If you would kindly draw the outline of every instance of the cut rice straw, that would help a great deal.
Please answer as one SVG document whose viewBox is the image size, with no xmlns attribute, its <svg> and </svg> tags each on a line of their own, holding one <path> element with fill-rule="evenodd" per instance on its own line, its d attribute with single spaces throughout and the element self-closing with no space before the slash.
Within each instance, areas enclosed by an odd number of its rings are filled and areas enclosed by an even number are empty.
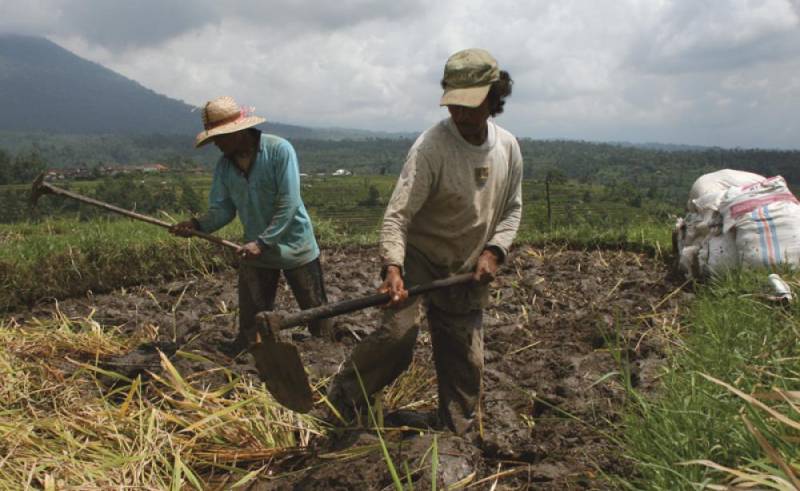
<svg viewBox="0 0 800 491">
<path fill-rule="evenodd" d="M 96 365 L 101 359 L 129 351 L 133 340 L 118 339 L 113 328 L 107 330 L 91 318 L 69 318 L 59 312 L 50 320 L 33 319 L 21 325 L 9 320 L 0 322 L 0 489 L 14 489 L 25 486 L 43 489 L 119 489 L 125 487 L 148 489 L 205 489 L 224 476 L 229 485 L 245 486 L 283 459 L 305 453 L 310 438 L 321 431 L 313 418 L 288 411 L 275 402 L 260 382 L 237 376 L 221 366 L 186 376 L 164 355 L 159 370 L 144 381 L 140 376 L 131 380 Z M 210 389 L 201 386 L 203 374 L 223 371 L 230 382 Z M 98 377 L 116 379 L 115 388 L 106 387 Z M 199 355 L 180 353 L 187 360 Z"/>
</svg>

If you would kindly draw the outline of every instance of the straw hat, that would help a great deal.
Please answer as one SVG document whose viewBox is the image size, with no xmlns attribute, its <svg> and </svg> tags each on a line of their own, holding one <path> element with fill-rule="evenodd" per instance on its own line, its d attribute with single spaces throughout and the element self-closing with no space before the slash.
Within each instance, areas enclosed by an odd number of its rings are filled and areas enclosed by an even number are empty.
<svg viewBox="0 0 800 491">
<path fill-rule="evenodd" d="M 254 109 L 239 106 L 233 98 L 229 96 L 221 96 L 206 103 L 202 110 L 202 116 L 203 124 L 205 129 L 197 135 L 195 145 L 197 147 L 203 146 L 209 142 L 211 138 L 218 135 L 232 133 L 257 125 L 266 121 L 264 118 L 252 115 Z"/>
<path fill-rule="evenodd" d="M 477 107 L 484 101 L 492 84 L 500 79 L 500 72 L 496 60 L 487 50 L 475 48 L 460 51 L 452 55 L 446 62 L 443 79 L 444 87 L 444 92 L 440 101 L 440 106 L 453 105 L 463 106 L 472 108 Z"/>
</svg>

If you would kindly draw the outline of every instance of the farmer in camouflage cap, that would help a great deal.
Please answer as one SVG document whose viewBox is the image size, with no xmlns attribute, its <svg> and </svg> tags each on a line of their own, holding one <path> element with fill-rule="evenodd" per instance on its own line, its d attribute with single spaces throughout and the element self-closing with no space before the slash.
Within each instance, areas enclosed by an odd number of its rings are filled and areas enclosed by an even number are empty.
<svg viewBox="0 0 800 491">
<path fill-rule="evenodd" d="M 335 378 L 329 393 L 330 399 L 340 412 L 351 417 L 362 408 L 363 399 L 359 376 L 368 395 L 375 393 L 396 379 L 410 365 L 417 335 L 420 307 L 424 303 L 430 329 L 438 384 L 438 423 L 461 435 L 472 431 L 480 399 L 483 364 L 483 309 L 488 303 L 488 285 L 505 259 L 519 225 L 522 205 L 521 200 L 522 157 L 516 137 L 495 123 L 492 117 L 502 112 L 506 97 L 511 93 L 512 81 L 508 73 L 500 70 L 494 58 L 483 49 L 467 49 L 453 54 L 445 65 L 440 105 L 448 108 L 450 116 L 424 132 L 411 148 L 384 216 L 380 244 L 384 280 L 379 291 L 390 294 L 391 302 L 384 312 L 382 325 L 358 345 Z M 409 299 L 406 285 L 424 283 L 465 272 L 474 272 L 474 283 Z"/>
</svg>

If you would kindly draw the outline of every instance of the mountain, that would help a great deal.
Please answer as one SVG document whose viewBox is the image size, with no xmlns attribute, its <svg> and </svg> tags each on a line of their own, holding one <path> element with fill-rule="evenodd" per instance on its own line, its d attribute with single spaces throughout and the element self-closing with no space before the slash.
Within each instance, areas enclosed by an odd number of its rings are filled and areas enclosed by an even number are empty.
<svg viewBox="0 0 800 491">
<path fill-rule="evenodd" d="M 63 134 L 168 134 L 194 135 L 200 130 L 199 115 L 189 104 L 157 93 L 138 83 L 100 65 L 82 58 L 44 38 L 7 34 L 0 37 L 0 131 L 13 132 L 49 132 Z M 265 130 L 288 138 L 335 139 L 394 138 L 405 135 L 336 128 L 313 128 L 269 122 L 259 126 Z"/>
<path fill-rule="evenodd" d="M 62 133 L 150 133 L 157 132 L 187 134 L 197 131 L 197 115 L 191 112 L 191 106 L 156 93 L 100 65 L 81 58 L 43 38 L 12 35 L 2 35 L 0 39 L 0 105 L 3 109 L 0 119 L 0 130 L 19 131 L 44 131 Z"/>
</svg>

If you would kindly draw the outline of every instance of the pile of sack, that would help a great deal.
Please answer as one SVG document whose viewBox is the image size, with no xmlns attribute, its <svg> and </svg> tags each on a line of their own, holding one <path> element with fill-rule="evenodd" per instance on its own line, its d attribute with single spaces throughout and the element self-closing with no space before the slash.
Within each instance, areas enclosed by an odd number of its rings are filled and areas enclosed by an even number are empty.
<svg viewBox="0 0 800 491">
<path fill-rule="evenodd" d="M 780 265 L 800 266 L 800 203 L 788 188 L 784 179 L 780 176 L 768 178 L 754 173 L 724 169 L 698 177 L 691 188 L 685 216 L 677 220 L 673 234 L 673 247 L 678 256 L 678 269 L 689 278 L 703 278 L 724 273 L 732 269 L 761 267 L 772 269 Z"/>
</svg>

